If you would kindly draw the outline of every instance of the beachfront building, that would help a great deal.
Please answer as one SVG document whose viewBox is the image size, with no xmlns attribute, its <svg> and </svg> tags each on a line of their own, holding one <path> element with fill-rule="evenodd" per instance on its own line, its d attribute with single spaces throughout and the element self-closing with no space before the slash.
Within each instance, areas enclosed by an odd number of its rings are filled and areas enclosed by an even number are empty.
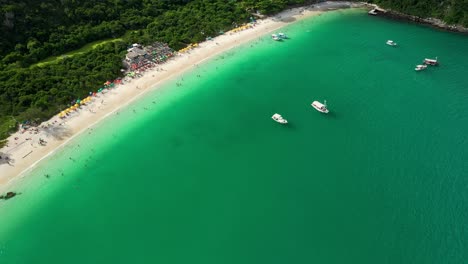
<svg viewBox="0 0 468 264">
<path fill-rule="evenodd" d="M 137 47 L 133 47 L 127 50 L 127 52 L 128 52 L 126 56 L 126 60 L 130 62 L 138 58 L 139 57 L 144 57 L 148 56 L 148 54 L 144 49 Z"/>
<path fill-rule="evenodd" d="M 155 64 L 160 64 L 165 62 L 168 58 L 173 56 L 174 52 L 166 43 L 156 42 L 151 45 L 144 47 L 142 45 L 135 43 L 127 50 L 126 59 L 122 62 L 124 67 L 131 70 L 135 70 L 143 68 L 147 68 Z"/>
</svg>

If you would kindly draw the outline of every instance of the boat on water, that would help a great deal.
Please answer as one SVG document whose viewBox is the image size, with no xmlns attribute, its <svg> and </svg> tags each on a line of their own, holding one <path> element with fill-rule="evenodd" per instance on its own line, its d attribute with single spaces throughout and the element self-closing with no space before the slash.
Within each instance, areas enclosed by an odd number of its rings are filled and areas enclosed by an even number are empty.
<svg viewBox="0 0 468 264">
<path fill-rule="evenodd" d="M 373 15 L 376 16 L 378 14 L 376 9 L 373 9 L 368 12 L 369 15 Z"/>
<path fill-rule="evenodd" d="M 329 110 L 327 109 L 326 100 L 325 100 L 323 105 L 322 103 L 318 101 L 314 101 L 311 105 L 312 106 L 318 111 L 324 113 L 329 113 Z"/>
<path fill-rule="evenodd" d="M 416 71 L 421 71 L 426 69 L 427 67 L 427 65 L 416 65 L 415 70 Z"/>
<path fill-rule="evenodd" d="M 272 116 L 272 118 L 273 120 L 279 123 L 283 124 L 287 124 L 288 122 L 287 120 L 283 118 L 280 114 L 276 113 Z"/>
<path fill-rule="evenodd" d="M 281 39 L 288 39 L 288 36 L 286 34 L 282 33 L 278 33 L 278 37 Z"/>
<path fill-rule="evenodd" d="M 281 41 L 282 39 L 276 34 L 272 34 L 271 36 L 273 40 L 277 41 Z"/>
<path fill-rule="evenodd" d="M 424 64 L 429 65 L 435 66 L 439 64 L 438 61 L 437 56 L 435 59 L 431 59 L 425 58 L 423 62 Z"/>
<path fill-rule="evenodd" d="M 391 40 L 387 40 L 386 44 L 390 46 L 397 46 L 397 43 Z"/>
</svg>

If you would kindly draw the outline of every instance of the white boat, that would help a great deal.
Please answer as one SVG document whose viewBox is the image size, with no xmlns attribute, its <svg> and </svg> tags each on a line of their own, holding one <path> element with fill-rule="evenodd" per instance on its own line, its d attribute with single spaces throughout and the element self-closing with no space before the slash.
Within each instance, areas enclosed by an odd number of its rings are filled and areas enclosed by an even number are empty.
<svg viewBox="0 0 468 264">
<path fill-rule="evenodd" d="M 392 46 L 397 46 L 397 43 L 391 40 L 387 40 L 386 44 Z"/>
<path fill-rule="evenodd" d="M 281 41 L 282 39 L 276 34 L 272 34 L 271 36 L 273 40 L 277 41 Z"/>
<path fill-rule="evenodd" d="M 288 39 L 287 35 L 283 33 L 278 33 L 278 37 L 282 39 Z"/>
<path fill-rule="evenodd" d="M 283 124 L 287 124 L 288 122 L 287 120 L 283 118 L 280 114 L 276 113 L 272 116 L 272 118 L 273 120 L 279 123 Z"/>
<path fill-rule="evenodd" d="M 318 111 L 324 113 L 329 113 L 329 110 L 327 108 L 326 101 L 324 101 L 324 104 L 321 103 L 317 101 L 314 101 L 311 105 Z"/>
<path fill-rule="evenodd" d="M 415 71 L 419 71 L 424 70 L 427 68 L 427 65 L 417 65 L 415 69 Z"/>
<path fill-rule="evenodd" d="M 437 57 L 434 59 L 429 59 L 425 58 L 423 62 L 424 64 L 429 65 L 435 66 L 439 64 L 438 63 Z"/>
<path fill-rule="evenodd" d="M 374 16 L 378 14 L 376 10 L 377 9 L 373 9 L 369 11 L 368 14 L 370 15 L 374 15 Z"/>
</svg>

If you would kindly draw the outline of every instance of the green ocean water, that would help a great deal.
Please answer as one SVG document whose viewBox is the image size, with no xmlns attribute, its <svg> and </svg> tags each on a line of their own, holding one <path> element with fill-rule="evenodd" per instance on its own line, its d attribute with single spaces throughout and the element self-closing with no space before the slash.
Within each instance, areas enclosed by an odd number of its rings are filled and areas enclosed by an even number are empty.
<svg viewBox="0 0 468 264">
<path fill-rule="evenodd" d="M 364 11 L 349 10 L 332 12 L 292 24 L 282 30 L 291 38 L 278 44 L 266 36 L 221 55 L 151 93 L 84 133 L 33 170 L 19 185 L 20 196 L 0 204 L 0 263 L 361 263 L 465 263 L 468 259 L 468 36 L 438 31 L 426 27 L 369 17 Z M 441 65 L 416 73 L 413 67 L 427 57 L 439 57 Z M 326 100 L 331 111 L 327 116 L 317 112 L 309 105 L 313 100 Z M 279 112 L 290 122 L 287 126 L 278 125 L 269 118 Z M 385 45 L 388 38 L 400 44 L 395 48 Z"/>
</svg>

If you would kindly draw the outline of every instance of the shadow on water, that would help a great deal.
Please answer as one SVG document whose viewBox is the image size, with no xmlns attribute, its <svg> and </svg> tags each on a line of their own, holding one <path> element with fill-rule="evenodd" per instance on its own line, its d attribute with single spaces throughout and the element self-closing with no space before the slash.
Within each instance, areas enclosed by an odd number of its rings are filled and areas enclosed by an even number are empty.
<svg viewBox="0 0 468 264">
<path fill-rule="evenodd" d="M 279 125 L 279 129 L 292 130 L 296 130 L 298 128 L 296 124 L 292 123 L 288 120 L 288 123 L 286 124 L 277 124 Z"/>
<path fill-rule="evenodd" d="M 330 119 L 340 119 L 341 117 L 341 115 L 340 114 L 336 112 L 330 111 L 330 112 L 324 116 Z"/>
</svg>

